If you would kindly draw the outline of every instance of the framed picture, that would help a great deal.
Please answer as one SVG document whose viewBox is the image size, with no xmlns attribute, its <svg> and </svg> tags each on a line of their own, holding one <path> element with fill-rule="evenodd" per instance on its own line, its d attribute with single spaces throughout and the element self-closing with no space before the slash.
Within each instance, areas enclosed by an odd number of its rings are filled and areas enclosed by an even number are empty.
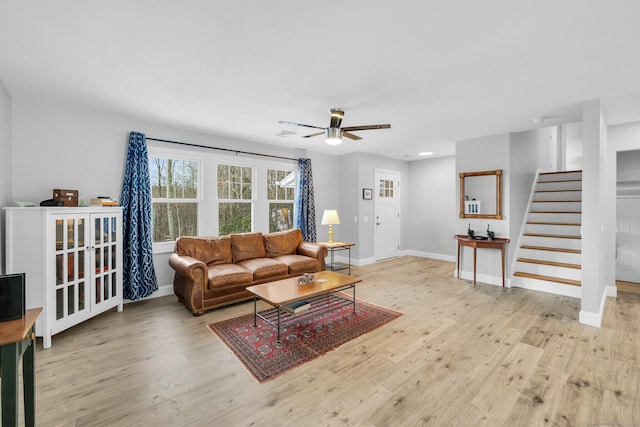
<svg viewBox="0 0 640 427">
<path fill-rule="evenodd" d="M 370 188 L 363 188 L 363 199 L 368 200 L 372 200 L 372 198 L 373 190 Z"/>
</svg>

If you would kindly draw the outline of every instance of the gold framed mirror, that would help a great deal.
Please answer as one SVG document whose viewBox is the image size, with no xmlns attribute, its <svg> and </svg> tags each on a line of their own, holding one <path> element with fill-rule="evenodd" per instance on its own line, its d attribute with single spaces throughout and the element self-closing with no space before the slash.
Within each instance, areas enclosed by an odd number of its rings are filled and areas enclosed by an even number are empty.
<svg viewBox="0 0 640 427">
<path fill-rule="evenodd" d="M 502 187 L 502 169 L 485 171 L 462 173 L 459 174 L 460 180 L 460 218 L 479 218 L 502 219 L 501 211 Z"/>
</svg>

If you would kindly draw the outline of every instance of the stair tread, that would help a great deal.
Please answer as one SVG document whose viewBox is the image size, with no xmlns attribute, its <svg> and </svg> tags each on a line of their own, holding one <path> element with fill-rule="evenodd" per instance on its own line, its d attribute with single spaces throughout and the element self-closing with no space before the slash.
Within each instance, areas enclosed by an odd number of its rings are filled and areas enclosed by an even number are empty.
<svg viewBox="0 0 640 427">
<path fill-rule="evenodd" d="M 567 226 L 581 226 L 581 223 L 572 223 L 552 222 L 544 222 L 534 221 L 530 221 L 526 223 L 528 224 L 543 225 L 548 225 Z"/>
<path fill-rule="evenodd" d="M 554 171 L 544 172 L 540 172 L 540 175 L 558 175 L 563 174 L 580 173 L 583 171 L 581 170 L 570 170 L 566 171 Z"/>
<path fill-rule="evenodd" d="M 517 261 L 519 262 L 535 264 L 551 266 L 568 268 L 577 269 L 581 269 L 581 265 L 577 264 L 557 262 L 555 261 L 549 261 L 541 260 L 526 258 L 518 258 Z"/>
<path fill-rule="evenodd" d="M 581 203 L 581 200 L 532 200 L 532 203 L 559 203 L 576 202 Z"/>
<path fill-rule="evenodd" d="M 583 190 L 579 189 L 560 189 L 558 190 L 537 190 L 534 192 L 539 193 L 548 193 L 567 192 L 580 192 Z"/>
<path fill-rule="evenodd" d="M 556 238 L 577 239 L 581 239 L 581 236 L 567 235 L 546 234 L 536 233 L 525 233 L 522 235 L 532 237 L 543 237 Z"/>
<path fill-rule="evenodd" d="M 560 252 L 577 254 L 581 254 L 581 250 L 579 249 L 571 249 L 559 248 L 549 247 L 539 246 L 527 245 L 523 245 L 519 247 L 522 249 L 538 250 Z"/>
<path fill-rule="evenodd" d="M 540 275 L 531 273 L 519 272 L 514 272 L 514 276 L 522 277 L 559 283 L 576 286 L 581 286 L 581 281 L 569 279 L 560 278 L 549 276 Z"/>
<path fill-rule="evenodd" d="M 581 214 L 581 211 L 531 211 L 528 213 L 537 214 Z"/>
<path fill-rule="evenodd" d="M 538 184 L 543 183 L 541 184 L 550 183 L 554 183 L 573 182 L 578 182 L 583 180 L 581 179 L 571 179 L 567 180 L 546 180 L 540 181 L 540 180 L 536 182 Z"/>
</svg>

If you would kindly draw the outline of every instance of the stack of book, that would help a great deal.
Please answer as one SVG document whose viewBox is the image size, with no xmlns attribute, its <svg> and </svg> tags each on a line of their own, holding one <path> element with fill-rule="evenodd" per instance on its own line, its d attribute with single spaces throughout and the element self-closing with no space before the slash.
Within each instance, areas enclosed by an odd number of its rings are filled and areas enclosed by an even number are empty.
<svg viewBox="0 0 640 427">
<path fill-rule="evenodd" d="M 295 301 L 281 306 L 282 309 L 290 313 L 291 314 L 297 314 L 307 310 L 310 308 L 310 302 L 302 300 L 298 301 Z"/>
<path fill-rule="evenodd" d="M 105 196 L 99 196 L 96 198 L 91 199 L 91 205 L 104 206 L 117 206 L 118 202 L 115 200 Z"/>
</svg>

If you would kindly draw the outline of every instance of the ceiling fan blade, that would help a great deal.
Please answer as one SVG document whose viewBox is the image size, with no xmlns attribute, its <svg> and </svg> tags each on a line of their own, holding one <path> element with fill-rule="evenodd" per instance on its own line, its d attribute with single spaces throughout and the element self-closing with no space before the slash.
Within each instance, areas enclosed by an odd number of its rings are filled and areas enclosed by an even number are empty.
<svg viewBox="0 0 640 427">
<path fill-rule="evenodd" d="M 340 126 L 344 116 L 344 111 L 337 109 L 333 108 L 335 109 L 330 109 L 331 116 L 330 121 L 330 127 L 333 128 L 340 128 Z"/>
<path fill-rule="evenodd" d="M 378 124 L 376 125 L 352 126 L 348 127 L 343 127 L 342 130 L 347 131 L 369 130 L 376 129 L 387 129 L 391 127 L 390 124 Z"/>
<path fill-rule="evenodd" d="M 320 129 L 325 129 L 322 127 L 320 127 L 312 125 L 303 124 L 294 122 L 284 121 L 279 121 L 280 124 L 290 125 L 306 127 Z"/>
<path fill-rule="evenodd" d="M 343 129 L 343 136 L 352 140 L 361 140 L 362 138 L 354 134 L 344 131 L 344 127 Z"/>
<path fill-rule="evenodd" d="M 320 132 L 311 134 L 307 135 L 301 137 L 303 138 L 308 138 L 320 135 L 324 135 L 326 133 L 324 132 Z"/>
</svg>

